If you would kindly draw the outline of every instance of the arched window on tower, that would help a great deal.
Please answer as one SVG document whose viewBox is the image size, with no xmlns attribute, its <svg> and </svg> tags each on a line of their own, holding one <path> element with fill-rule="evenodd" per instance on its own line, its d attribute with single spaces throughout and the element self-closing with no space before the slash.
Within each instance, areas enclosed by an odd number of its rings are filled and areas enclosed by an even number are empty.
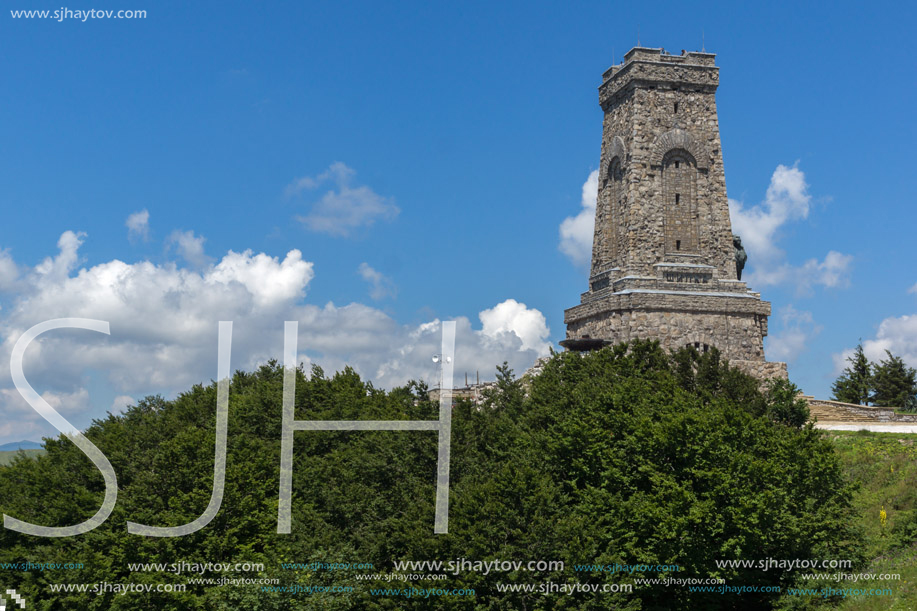
<svg viewBox="0 0 917 611">
<path fill-rule="evenodd" d="M 696 193 L 696 178 L 697 174 L 696 163 L 692 155 L 683 149 L 675 149 L 664 155 L 662 170 L 662 188 L 663 206 L 665 213 L 664 221 L 665 249 L 666 254 L 698 254 L 698 239 Z"/>
<path fill-rule="evenodd" d="M 610 263 L 617 262 L 622 240 L 624 193 L 623 184 L 623 167 L 621 157 L 615 157 L 610 164 L 608 176 L 608 184 L 609 190 L 608 199 L 610 212 L 608 221 L 605 228 L 605 239 L 607 259 Z"/>
</svg>

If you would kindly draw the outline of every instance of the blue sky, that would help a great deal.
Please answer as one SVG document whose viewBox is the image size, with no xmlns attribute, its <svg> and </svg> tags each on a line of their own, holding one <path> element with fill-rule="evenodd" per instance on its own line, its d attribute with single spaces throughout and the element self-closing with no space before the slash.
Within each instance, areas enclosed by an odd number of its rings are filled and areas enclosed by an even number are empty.
<svg viewBox="0 0 917 611">
<path fill-rule="evenodd" d="M 0 203 L 5 217 L 0 227 L 0 414 L 0 442 L 52 433 L 17 397 L 7 373 L 12 344 L 29 325 L 62 315 L 112 320 L 110 339 L 64 332 L 27 353 L 26 374 L 39 392 L 80 426 L 151 392 L 170 394 L 215 374 L 217 320 L 235 320 L 234 367 L 247 368 L 281 354 L 283 320 L 301 319 L 300 358 L 333 370 L 349 362 L 382 386 L 434 375 L 435 320 L 460 319 L 456 371 L 492 377 L 493 365 L 507 359 L 519 371 L 564 336 L 563 313 L 586 287 L 585 269 L 560 251 L 560 223 L 581 213 L 584 182 L 598 166 L 602 116 L 596 97 L 602 72 L 639 40 L 645 46 L 714 51 L 721 71 L 718 105 L 728 193 L 756 244 L 747 269 L 751 285 L 773 304 L 767 357 L 789 362 L 790 377 L 808 393 L 826 397 L 844 354 L 862 338 L 874 358 L 888 347 L 917 367 L 917 300 L 912 243 L 915 217 L 913 202 L 915 55 L 909 44 L 916 9 L 905 4 L 762 3 L 452 3 L 155 3 L 68 5 L 68 9 L 146 9 L 146 19 L 26 19 L 0 15 Z M 55 5 L 22 0 L 7 9 L 61 9 Z"/>
</svg>

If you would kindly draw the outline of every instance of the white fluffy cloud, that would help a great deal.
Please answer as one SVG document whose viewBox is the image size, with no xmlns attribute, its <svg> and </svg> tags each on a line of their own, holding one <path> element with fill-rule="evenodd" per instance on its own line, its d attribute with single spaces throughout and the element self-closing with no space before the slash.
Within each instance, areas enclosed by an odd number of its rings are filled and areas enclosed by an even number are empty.
<svg viewBox="0 0 917 611">
<path fill-rule="evenodd" d="M 763 203 L 748 208 L 736 200 L 729 200 L 730 215 L 734 232 L 740 235 L 749 257 L 749 272 L 743 279 L 756 286 L 787 284 L 795 287 L 798 294 L 809 295 L 815 286 L 842 288 L 849 285 L 849 271 L 853 256 L 830 250 L 823 260 L 810 259 L 798 266 L 786 262 L 786 254 L 778 245 L 781 238 L 781 229 L 789 223 L 807 219 L 812 203 L 804 173 L 795 165 L 790 167 L 779 164 L 772 176 Z"/>
<path fill-rule="evenodd" d="M 79 263 L 78 250 L 82 244 L 86 234 L 81 232 L 66 231 L 60 237 L 57 244 L 59 251 L 56 257 L 47 257 L 33 269 L 34 281 L 44 283 L 59 282 L 67 278 L 69 274 Z"/>
<path fill-rule="evenodd" d="M 355 171 L 341 162 L 335 162 L 329 169 L 315 177 L 304 177 L 296 179 L 284 190 L 288 197 L 300 196 L 307 191 L 316 189 L 329 182 L 333 184 L 332 188 L 324 193 L 318 201 L 314 202 L 308 214 L 297 217 L 307 228 L 313 231 L 339 237 L 349 236 L 356 228 L 372 226 L 377 220 L 392 220 L 400 213 L 399 208 L 392 203 L 391 198 L 382 197 L 367 186 L 351 186 Z"/>
<path fill-rule="evenodd" d="M 196 236 L 192 230 L 184 231 L 174 230 L 167 241 L 167 247 L 174 247 L 180 256 L 188 263 L 196 267 L 203 267 L 210 262 L 210 258 L 204 254 L 204 243 L 207 239 L 202 236 Z"/>
<path fill-rule="evenodd" d="M 807 347 L 810 341 L 823 330 L 821 326 L 815 324 L 811 313 L 807 311 L 798 311 L 790 304 L 780 310 L 779 314 L 782 324 L 781 332 L 766 337 L 768 357 L 773 360 L 792 363 Z"/>
<path fill-rule="evenodd" d="M 768 261 L 778 258 L 784 254 L 776 245 L 778 230 L 789 221 L 806 219 L 809 213 L 811 201 L 804 173 L 795 166 L 791 167 L 779 165 L 773 174 L 763 203 L 746 209 L 741 202 L 730 200 L 730 212 L 734 231 L 742 237 L 744 246 L 749 253 Z"/>
<path fill-rule="evenodd" d="M 917 314 L 886 318 L 879 325 L 875 338 L 866 340 L 862 342 L 864 353 L 870 361 L 876 363 L 887 357 L 886 350 L 902 358 L 910 367 L 917 367 Z M 854 348 L 850 347 L 839 353 L 832 355 L 835 375 L 843 370 L 848 364 L 846 359 L 854 353 Z"/>
<path fill-rule="evenodd" d="M 550 333 L 544 315 L 538 310 L 530 309 L 524 304 L 510 298 L 492 308 L 481 312 L 479 317 L 483 325 L 482 334 L 493 340 L 498 340 L 503 334 L 512 334 L 521 340 L 520 350 L 534 350 L 540 357 L 549 353 L 550 343 L 546 340 Z"/>
<path fill-rule="evenodd" d="M 128 229 L 128 238 L 132 241 L 140 240 L 149 241 L 149 211 L 145 209 L 140 211 L 130 214 L 126 220 L 125 224 Z"/>
<path fill-rule="evenodd" d="M 270 309 L 272 305 L 289 303 L 304 295 L 305 286 L 313 279 L 313 264 L 302 260 L 301 251 L 294 249 L 287 254 L 283 261 L 278 264 L 278 259 L 262 253 L 255 255 L 249 250 L 242 253 L 228 252 L 208 275 L 208 280 L 228 284 L 236 283 L 242 285 L 251 296 L 255 306 Z"/>
<path fill-rule="evenodd" d="M 800 266 L 795 266 L 785 262 L 775 263 L 770 267 L 764 262 L 755 267 L 753 273 L 742 278 L 755 285 L 762 286 L 784 284 L 794 287 L 798 296 L 812 296 L 815 286 L 821 286 L 827 288 L 846 288 L 850 286 L 849 271 L 854 257 L 832 250 L 826 254 L 823 260 L 811 259 L 807 260 Z"/>
<path fill-rule="evenodd" d="M 594 170 L 589 175 L 582 187 L 581 210 L 576 216 L 564 219 L 560 225 L 559 230 L 560 239 L 559 250 L 567 256 L 577 266 L 588 266 L 591 260 L 598 184 L 598 170 Z"/>
<path fill-rule="evenodd" d="M 91 417 L 102 417 L 106 410 L 119 411 L 147 393 L 173 394 L 215 377 L 218 321 L 233 321 L 231 368 L 248 370 L 282 354 L 283 324 L 285 320 L 299 320 L 299 362 L 320 364 L 329 373 L 350 365 L 381 388 L 400 385 L 413 378 L 437 382 L 437 370 L 430 357 L 441 350 L 440 320 L 414 325 L 402 325 L 380 310 L 356 302 L 345 306 L 308 304 L 304 300 L 315 269 L 296 249 L 279 258 L 263 253 L 230 251 L 218 261 L 194 269 L 168 263 L 110 261 L 80 268 L 79 247 L 85 235 L 65 231 L 58 243 L 58 253 L 33 268 L 18 265 L 18 288 L 0 312 L 0 423 L 0 441 L 55 433 L 14 391 L 8 370 L 13 344 L 31 326 L 54 318 L 75 317 L 109 321 L 110 336 L 79 330 L 53 330 L 34 340 L 25 353 L 24 370 L 32 386 L 77 426 L 85 426 Z M 549 332 L 542 313 L 510 298 L 479 314 L 482 328 L 476 330 L 467 316 L 457 316 L 455 373 L 480 371 L 484 379 L 492 377 L 495 366 L 506 360 L 520 374 L 548 349 Z M 108 399 L 95 399 L 89 389 L 108 384 Z"/>
<path fill-rule="evenodd" d="M 13 259 L 8 250 L 0 250 L 0 292 L 4 292 L 12 290 L 16 287 L 20 279 L 20 271 L 19 267 Z"/>
<path fill-rule="evenodd" d="M 71 392 L 61 392 L 45 391 L 41 393 L 41 397 L 53 408 L 65 416 L 79 413 L 89 408 L 89 392 L 84 388 L 78 388 Z M 15 388 L 5 388 L 0 390 L 0 400 L 6 409 L 6 416 L 18 414 L 31 414 L 32 409 Z"/>
<path fill-rule="evenodd" d="M 870 361 L 876 363 L 886 358 L 886 350 L 902 358 L 910 367 L 917 367 L 917 314 L 886 318 L 879 324 L 875 337 L 862 342 L 864 353 Z M 832 355 L 835 376 L 849 365 L 847 359 L 854 354 L 855 347 L 848 348 Z M 908 289 L 906 293 L 913 294 L 917 293 L 917 283 Z"/>
<path fill-rule="evenodd" d="M 370 297 L 374 300 L 380 300 L 389 297 L 396 297 L 397 291 L 392 280 L 370 266 L 366 262 L 362 262 L 358 268 L 358 272 L 363 279 L 370 284 Z"/>
</svg>

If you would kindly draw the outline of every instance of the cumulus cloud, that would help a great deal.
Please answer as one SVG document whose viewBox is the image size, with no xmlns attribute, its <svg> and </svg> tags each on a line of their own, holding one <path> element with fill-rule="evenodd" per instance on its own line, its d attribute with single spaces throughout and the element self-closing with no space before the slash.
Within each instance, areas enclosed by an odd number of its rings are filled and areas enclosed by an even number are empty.
<svg viewBox="0 0 917 611">
<path fill-rule="evenodd" d="M 802 283 L 805 279 L 812 284 L 817 284 L 827 287 L 849 287 L 849 278 L 848 273 L 850 265 L 853 259 L 852 255 L 846 255 L 833 250 L 828 252 L 824 259 L 820 262 L 815 259 L 808 260 L 802 267 L 801 277 L 798 282 Z"/>
<path fill-rule="evenodd" d="M 913 314 L 896 317 L 890 317 L 883 320 L 879 325 L 875 337 L 862 342 L 864 353 L 870 361 L 876 363 L 886 358 L 886 350 L 902 358 L 910 367 L 917 367 L 917 315 Z M 834 366 L 834 373 L 838 375 L 848 364 L 846 359 L 854 354 L 854 348 L 850 347 L 839 353 L 832 355 Z"/>
<path fill-rule="evenodd" d="M 540 357 L 549 353 L 550 343 L 546 340 L 550 333 L 544 315 L 536 309 L 530 309 L 524 304 L 511 299 L 507 299 L 493 308 L 480 312 L 479 317 L 483 325 L 482 334 L 497 341 L 503 334 L 512 334 L 521 339 L 520 350 L 534 350 Z"/>
<path fill-rule="evenodd" d="M 396 297 L 397 291 L 392 280 L 370 266 L 366 262 L 362 262 L 358 268 L 358 272 L 363 279 L 369 283 L 370 287 L 370 295 L 373 300 L 380 300 L 389 297 Z"/>
<path fill-rule="evenodd" d="M 71 392 L 59 392 L 47 391 L 40 393 L 42 398 L 53 408 L 66 417 L 72 414 L 77 414 L 85 411 L 90 407 L 88 390 L 84 388 L 78 388 Z M 29 414 L 34 410 L 15 388 L 0 389 L 0 400 L 9 413 Z"/>
<path fill-rule="evenodd" d="M 174 230 L 167 240 L 167 247 L 174 247 L 180 256 L 188 263 L 196 267 L 203 267 L 210 262 L 210 258 L 205 255 L 204 250 L 204 243 L 207 239 L 202 236 L 196 236 L 192 230 L 184 231 Z"/>
<path fill-rule="evenodd" d="M 779 315 L 782 325 L 782 330 L 778 333 L 773 334 L 767 337 L 767 353 L 771 359 L 793 363 L 801 353 L 805 351 L 810 341 L 821 332 L 822 327 L 816 324 L 810 312 L 797 310 L 790 304 L 780 310 Z"/>
<path fill-rule="evenodd" d="M 111 335 L 64 329 L 51 331 L 35 339 L 25 353 L 24 372 L 33 387 L 74 424 L 81 427 L 108 411 L 118 412 L 148 393 L 161 393 L 168 396 L 216 377 L 218 321 L 233 321 L 231 369 L 250 370 L 282 353 L 284 320 L 299 321 L 299 363 L 320 365 L 329 373 L 350 365 L 378 386 L 389 388 L 417 378 L 436 384 L 439 373 L 430 357 L 441 350 L 440 320 L 413 325 L 400 324 L 383 311 L 357 302 L 346 305 L 306 303 L 307 291 L 316 272 L 298 249 L 279 257 L 261 253 L 229 251 L 217 261 L 199 268 L 182 267 L 178 263 L 126 262 L 114 260 L 80 268 L 79 247 L 85 236 L 67 231 L 58 243 L 59 252 L 33 268 L 19 265 L 21 286 L 0 314 L 0 423 L 0 441 L 55 433 L 21 398 L 10 380 L 9 361 L 14 344 L 29 327 L 53 318 L 74 317 L 109 321 Z M 520 374 L 548 350 L 549 330 L 540 311 L 510 299 L 480 313 L 481 328 L 475 328 L 468 316 L 457 316 L 455 373 L 479 371 L 486 378 L 492 378 L 495 366 L 506 360 Z M 98 384 L 109 388 L 103 404 L 90 388 L 86 372 L 93 372 Z"/>
<path fill-rule="evenodd" d="M 115 397 L 109 410 L 112 413 L 122 413 L 126 411 L 128 407 L 129 407 L 137 403 L 130 395 L 120 395 Z"/>
<path fill-rule="evenodd" d="M 149 211 L 145 209 L 140 211 L 130 214 L 126 220 L 125 224 L 128 229 L 128 239 L 133 242 L 138 240 L 149 241 Z"/>
<path fill-rule="evenodd" d="M 5 292 L 15 289 L 19 282 L 21 273 L 19 267 L 14 260 L 8 250 L 0 250 L 0 292 Z"/>
<path fill-rule="evenodd" d="M 329 181 L 339 184 L 347 184 L 356 175 L 356 171 L 341 162 L 334 162 L 328 169 L 316 176 L 312 177 L 302 177 L 294 180 L 291 184 L 286 187 L 285 191 L 286 197 L 291 197 L 315 188 Z"/>
<path fill-rule="evenodd" d="M 809 213 L 811 200 L 804 174 L 797 166 L 790 167 L 779 165 L 773 174 L 763 203 L 746 209 L 743 204 L 734 200 L 730 200 L 730 212 L 734 231 L 742 236 L 744 246 L 749 252 L 763 259 L 771 260 L 784 254 L 776 244 L 778 230 L 789 221 L 805 219 Z"/>
<path fill-rule="evenodd" d="M 749 207 L 740 202 L 730 199 L 729 206 L 733 230 L 742 237 L 744 247 L 748 253 L 750 273 L 744 278 L 751 284 L 758 286 L 788 284 L 795 287 L 798 295 L 811 295 L 815 286 L 842 288 L 849 286 L 849 272 L 853 256 L 831 250 L 821 261 L 816 258 L 807 260 L 801 265 L 794 265 L 786 261 L 786 252 L 779 247 L 781 231 L 789 223 L 807 219 L 812 206 L 812 200 L 804 173 L 796 166 L 778 165 L 772 176 L 764 201 L 760 204 Z"/>
<path fill-rule="evenodd" d="M 593 243 L 594 227 L 598 185 L 598 170 L 593 170 L 582 186 L 581 211 L 575 216 L 564 219 L 560 225 L 559 230 L 560 239 L 559 250 L 569 258 L 575 265 L 586 267 L 590 264 Z"/>
<path fill-rule="evenodd" d="M 886 358 L 886 350 L 902 358 L 910 367 L 917 367 L 917 314 L 889 317 L 882 320 L 877 329 L 875 337 L 862 342 L 864 353 L 870 361 L 876 363 Z M 844 350 L 832 355 L 835 376 L 848 366 L 847 359 L 854 354 L 855 347 L 849 347 Z M 906 290 L 910 294 L 917 293 L 917 284 Z"/>
<path fill-rule="evenodd" d="M 173 263 L 157 265 L 147 261 L 130 264 L 115 260 L 79 270 L 76 274 L 61 278 L 34 277 L 31 290 L 20 295 L 0 322 L 3 344 L 0 359 L 8 359 L 16 339 L 30 326 L 53 318 L 76 317 L 109 321 L 112 333 L 110 337 L 99 337 L 85 331 L 53 332 L 33 342 L 26 354 L 26 367 L 33 363 L 30 357 L 54 370 L 48 383 L 81 384 L 80 372 L 84 366 L 107 371 L 121 392 L 151 387 L 187 386 L 212 375 L 195 362 L 207 362 L 218 320 L 254 320 L 259 324 L 283 324 L 273 318 L 278 311 L 281 315 L 303 296 L 313 276 L 312 263 L 303 261 L 299 250 L 291 250 L 283 260 L 263 254 L 228 252 L 220 262 L 199 272 L 178 267 Z M 237 329 L 237 336 L 254 341 L 248 334 L 266 332 L 263 327 Z M 0 384 L 8 378 L 8 368 L 0 367 Z M 44 350 L 45 344 L 59 346 L 61 350 Z"/>
<path fill-rule="evenodd" d="M 748 277 L 742 278 L 753 284 L 766 286 L 770 285 L 785 284 L 795 287 L 797 296 L 812 296 L 815 286 L 820 286 L 828 288 L 846 288 L 850 286 L 849 275 L 851 265 L 854 257 L 832 250 L 826 254 L 823 260 L 809 259 L 799 266 L 795 266 L 785 262 L 775 264 L 769 268 L 760 263 Z"/>
<path fill-rule="evenodd" d="M 367 186 L 356 186 L 352 184 L 356 172 L 341 162 L 335 162 L 325 172 L 313 177 L 302 177 L 295 180 L 286 188 L 285 193 L 288 197 L 295 197 L 330 183 L 332 187 L 313 203 L 309 214 L 297 217 L 309 230 L 339 237 L 346 237 L 358 228 L 371 226 L 378 220 L 392 220 L 400 213 L 399 208 L 393 204 L 391 198 L 382 197 Z"/>
<path fill-rule="evenodd" d="M 79 262 L 78 255 L 78 250 L 87 234 L 81 232 L 65 231 L 59 239 L 57 244 L 59 251 L 55 257 L 47 257 L 34 268 L 34 275 L 36 279 L 45 282 L 51 282 L 60 281 L 67 277 Z"/>
<path fill-rule="evenodd" d="M 41 437 L 49 434 L 39 422 L 35 421 L 18 420 L 0 423 L 0 439 L 5 443 L 13 441 L 19 441 L 27 439 L 36 441 Z"/>
<path fill-rule="evenodd" d="M 230 250 L 207 276 L 208 280 L 228 284 L 239 283 L 251 296 L 255 307 L 268 308 L 275 304 L 290 302 L 304 295 L 305 288 L 314 276 L 312 262 L 302 261 L 302 254 L 297 248 L 287 253 L 283 261 L 278 263 L 278 259 L 262 253 L 253 256 L 251 249 L 239 254 Z"/>
</svg>

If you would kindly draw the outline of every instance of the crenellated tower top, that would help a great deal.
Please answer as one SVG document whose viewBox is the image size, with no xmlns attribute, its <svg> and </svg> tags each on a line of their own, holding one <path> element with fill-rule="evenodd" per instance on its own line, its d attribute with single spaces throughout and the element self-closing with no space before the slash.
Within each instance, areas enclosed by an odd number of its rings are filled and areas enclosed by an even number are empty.
<svg viewBox="0 0 917 611">
<path fill-rule="evenodd" d="M 728 204 L 715 96 L 720 78 L 713 53 L 683 51 L 677 56 L 660 49 L 636 47 L 627 52 L 622 63 L 606 70 L 599 88 L 599 100 L 604 116 L 592 258 L 588 291 L 581 295 L 581 305 L 567 310 L 568 345 L 590 346 L 600 341 L 625 341 L 638 337 L 658 338 L 669 348 L 687 345 L 717 346 L 730 360 L 764 363 L 763 343 L 771 306 L 738 279 L 735 250 Z"/>
</svg>

